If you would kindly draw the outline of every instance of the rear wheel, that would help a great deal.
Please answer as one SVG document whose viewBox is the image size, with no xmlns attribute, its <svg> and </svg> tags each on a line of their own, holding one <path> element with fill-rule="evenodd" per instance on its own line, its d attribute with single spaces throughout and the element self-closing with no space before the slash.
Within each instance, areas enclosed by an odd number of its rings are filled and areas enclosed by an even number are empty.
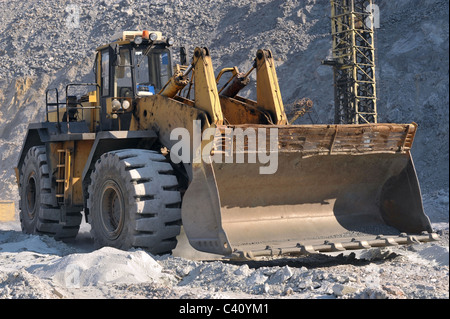
<svg viewBox="0 0 450 319">
<path fill-rule="evenodd" d="M 47 235 L 60 239 L 67 239 L 76 237 L 80 227 L 82 217 L 80 212 L 67 213 L 65 223 L 60 223 L 61 211 L 57 203 L 54 187 L 52 185 L 45 148 L 46 147 L 40 146 L 30 148 L 21 167 L 19 193 L 20 191 L 20 220 L 22 229 L 24 233 L 32 234 Z"/>
<path fill-rule="evenodd" d="M 91 181 L 88 191 L 89 197 L 87 203 L 89 210 L 92 234 L 97 247 L 109 246 L 121 249 L 129 249 L 133 247 L 140 247 L 154 254 L 170 253 L 177 245 L 176 236 L 180 233 L 181 223 L 181 196 L 178 190 L 178 182 L 170 164 L 162 154 L 153 151 L 132 149 L 109 152 L 105 154 L 96 162 L 94 170 L 91 175 Z"/>
</svg>

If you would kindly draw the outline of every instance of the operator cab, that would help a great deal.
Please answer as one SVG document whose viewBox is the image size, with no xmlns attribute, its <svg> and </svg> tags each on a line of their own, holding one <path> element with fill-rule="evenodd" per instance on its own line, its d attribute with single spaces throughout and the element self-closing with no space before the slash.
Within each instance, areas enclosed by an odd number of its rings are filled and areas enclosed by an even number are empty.
<svg viewBox="0 0 450 319">
<path fill-rule="evenodd" d="M 109 130 L 120 129 L 115 121 L 119 115 L 126 122 L 126 116 L 121 116 L 132 104 L 135 98 L 151 96 L 159 92 L 172 76 L 172 55 L 170 47 L 173 43 L 172 38 L 164 38 L 161 32 L 151 31 L 125 31 L 114 35 L 113 40 L 110 44 L 99 47 L 95 69 L 96 73 L 96 81 L 99 86 L 99 91 L 101 108 L 102 130 Z"/>
</svg>

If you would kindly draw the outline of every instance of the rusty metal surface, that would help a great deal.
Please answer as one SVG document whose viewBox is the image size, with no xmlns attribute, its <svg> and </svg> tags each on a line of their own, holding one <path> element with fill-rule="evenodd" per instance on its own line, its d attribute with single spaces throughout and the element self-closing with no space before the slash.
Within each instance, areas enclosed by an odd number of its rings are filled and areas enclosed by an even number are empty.
<svg viewBox="0 0 450 319">
<path fill-rule="evenodd" d="M 249 84 L 250 80 L 250 78 L 246 77 L 244 73 L 240 73 L 235 76 L 231 82 L 221 93 L 221 95 L 228 97 L 234 97 L 244 88 Z"/>
<path fill-rule="evenodd" d="M 250 260 L 259 257 L 269 257 L 290 255 L 291 256 L 298 256 L 322 253 L 341 252 L 351 250 L 367 249 L 379 247 L 385 247 L 403 245 L 432 242 L 440 240 L 438 234 L 425 232 L 419 235 L 408 235 L 404 232 L 397 236 L 384 236 L 380 235 L 376 236 L 360 238 L 347 238 L 347 241 L 343 240 L 326 240 L 321 243 L 310 243 L 308 244 L 298 243 L 294 246 L 286 247 L 278 247 L 266 246 L 266 248 L 259 250 L 249 251 L 235 250 L 230 258 L 238 260 Z"/>
<path fill-rule="evenodd" d="M 247 163 L 225 162 L 200 163 L 193 166 L 193 180 L 185 195 L 182 212 L 185 229 L 192 246 L 198 250 L 226 255 L 236 252 L 249 252 L 266 251 L 266 246 L 281 247 L 300 245 L 306 247 L 317 245 L 317 240 L 322 241 L 340 238 L 351 243 L 349 247 L 355 247 L 352 238 L 381 235 L 418 234 L 425 232 L 432 232 L 431 225 L 423 210 L 420 189 L 410 152 L 415 132 L 415 125 L 376 124 L 370 125 L 279 126 L 243 125 L 227 128 L 278 128 L 278 138 L 277 171 L 273 174 L 260 174 L 261 163 Z M 218 133 L 213 153 L 222 151 L 219 146 L 225 146 L 232 139 Z M 249 156 L 252 150 L 233 148 L 234 157 L 241 151 Z M 225 127 L 221 126 L 221 130 L 225 133 Z M 313 251 L 324 250 L 319 247 Z"/>
<path fill-rule="evenodd" d="M 299 118 L 304 116 L 305 114 L 310 113 L 312 108 L 314 104 L 312 100 L 305 98 L 304 98 L 294 102 L 291 106 L 290 104 L 291 112 L 287 115 L 292 118 L 290 118 L 289 123 L 292 124 Z"/>
<path fill-rule="evenodd" d="M 407 152 L 411 149 L 417 128 L 417 124 L 376 124 L 354 125 L 281 125 L 277 126 L 271 125 L 250 125 L 252 124 L 239 125 L 217 126 L 224 133 L 226 128 L 257 129 L 261 128 L 267 130 L 275 128 L 278 129 L 278 152 L 299 152 L 301 156 L 342 154 L 364 154 L 380 152 L 387 153 L 403 153 Z M 226 139 L 225 133 L 217 136 L 216 145 L 230 145 L 230 141 Z M 219 141 L 222 137 L 223 141 Z"/>
<path fill-rule="evenodd" d="M 269 123 L 270 117 L 267 113 L 259 109 L 255 106 L 238 99 L 228 97 L 221 95 L 219 96 L 223 114 L 225 121 L 230 124 L 235 125 L 243 123 L 252 124 Z"/>
</svg>

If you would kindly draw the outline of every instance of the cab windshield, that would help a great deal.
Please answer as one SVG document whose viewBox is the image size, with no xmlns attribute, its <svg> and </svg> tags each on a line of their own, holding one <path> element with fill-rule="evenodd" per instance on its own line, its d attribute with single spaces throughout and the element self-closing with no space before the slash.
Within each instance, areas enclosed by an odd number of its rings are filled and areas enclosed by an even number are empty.
<svg viewBox="0 0 450 319">
<path fill-rule="evenodd" d="M 135 69 L 135 73 L 137 89 L 136 91 L 138 96 L 144 96 L 157 94 L 168 81 L 171 75 L 170 54 L 169 49 L 147 48 L 141 49 L 137 48 L 134 52 Z"/>
</svg>

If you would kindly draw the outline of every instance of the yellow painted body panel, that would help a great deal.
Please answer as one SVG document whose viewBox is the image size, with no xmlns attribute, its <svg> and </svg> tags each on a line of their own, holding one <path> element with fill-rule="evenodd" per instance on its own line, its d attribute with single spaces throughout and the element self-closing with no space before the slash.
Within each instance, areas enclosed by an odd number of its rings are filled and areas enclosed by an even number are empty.
<svg viewBox="0 0 450 319">
<path fill-rule="evenodd" d="M 15 206 L 14 202 L 10 201 L 0 201 L 0 222 L 4 222 L 13 221 L 15 220 Z"/>
</svg>

